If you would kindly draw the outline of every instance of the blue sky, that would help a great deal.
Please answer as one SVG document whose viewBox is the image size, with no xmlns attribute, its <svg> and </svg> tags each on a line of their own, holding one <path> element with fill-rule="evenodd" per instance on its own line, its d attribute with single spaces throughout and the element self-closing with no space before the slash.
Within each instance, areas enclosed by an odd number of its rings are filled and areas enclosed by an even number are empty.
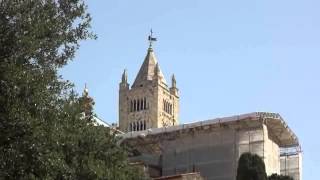
<svg viewBox="0 0 320 180">
<path fill-rule="evenodd" d="M 257 111 L 279 112 L 300 139 L 303 151 L 303 175 L 305 180 L 312 180 L 319 176 L 320 158 L 319 154 L 320 142 L 317 138 L 320 124 L 319 112 L 320 104 L 320 6 L 320 0 L 270 0 L 266 1 L 234 0 L 217 1 L 211 0 L 163 0 L 159 1 L 149 0 L 131 0 L 103 1 L 93 0 L 88 2 L 89 10 L 93 17 L 92 28 L 97 35 L 99 39 L 82 42 L 75 59 L 62 70 L 63 77 L 74 82 L 79 93 L 83 91 L 84 83 L 88 84 L 90 94 L 95 100 L 96 104 L 95 111 L 101 118 L 110 123 L 118 121 L 118 87 L 123 69 L 128 68 L 129 81 L 131 85 L 141 65 L 148 46 L 147 36 L 151 27 L 158 40 L 154 45 L 154 49 L 162 70 L 168 82 L 172 73 L 176 74 L 177 84 L 180 90 L 181 122 L 184 123 Z"/>
</svg>

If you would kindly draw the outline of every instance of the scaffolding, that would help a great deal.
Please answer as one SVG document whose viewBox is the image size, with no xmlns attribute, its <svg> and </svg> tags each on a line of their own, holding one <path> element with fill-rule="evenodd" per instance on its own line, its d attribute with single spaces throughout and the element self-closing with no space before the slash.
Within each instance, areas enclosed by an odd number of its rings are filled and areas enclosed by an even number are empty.
<svg viewBox="0 0 320 180">
<path fill-rule="evenodd" d="M 162 175 L 170 175 L 198 171 L 208 179 L 235 179 L 238 158 L 244 152 L 252 152 L 260 155 L 265 160 L 268 172 L 284 173 L 289 173 L 289 169 L 280 162 L 293 163 L 292 159 L 283 161 L 283 157 L 292 157 L 295 147 L 300 147 L 298 139 L 278 113 L 274 113 L 256 112 L 255 113 L 245 114 L 236 116 L 220 118 L 175 126 L 170 127 L 156 128 L 138 132 L 131 132 L 121 135 L 123 139 L 123 143 L 127 143 L 136 148 L 138 151 L 148 155 L 141 156 L 141 159 L 151 159 L 149 155 L 160 157 L 160 160 L 152 162 L 157 162 L 159 167 L 161 167 Z M 297 168 L 295 172 L 299 172 L 300 177 L 294 176 L 296 180 L 300 180 L 301 174 L 301 168 Z M 300 162 L 299 167 L 302 167 Z"/>
<path fill-rule="evenodd" d="M 295 179 L 302 179 L 302 151 L 300 146 L 297 146 L 295 147 L 281 148 L 280 155 L 280 165 L 281 169 L 280 170 L 282 175 L 286 175 L 294 178 Z"/>
</svg>

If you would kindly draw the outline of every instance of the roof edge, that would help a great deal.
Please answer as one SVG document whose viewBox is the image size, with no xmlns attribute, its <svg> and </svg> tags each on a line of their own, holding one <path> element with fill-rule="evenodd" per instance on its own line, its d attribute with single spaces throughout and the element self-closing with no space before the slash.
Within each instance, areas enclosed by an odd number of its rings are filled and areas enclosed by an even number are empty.
<svg viewBox="0 0 320 180">
<path fill-rule="evenodd" d="M 126 139 L 130 139 L 138 137 L 155 136 L 160 134 L 173 132 L 188 129 L 217 124 L 221 124 L 230 123 L 238 121 L 250 120 L 259 121 L 264 124 L 272 131 L 279 127 L 285 131 L 290 136 L 288 142 L 281 142 L 282 132 L 276 136 L 280 139 L 279 146 L 282 147 L 287 147 L 300 146 L 299 141 L 297 137 L 280 115 L 279 113 L 265 112 L 253 112 L 251 113 L 243 114 L 231 116 L 227 117 L 217 118 L 190 123 L 182 124 L 174 126 L 158 128 L 153 128 L 142 131 L 129 132 L 120 136 Z"/>
</svg>

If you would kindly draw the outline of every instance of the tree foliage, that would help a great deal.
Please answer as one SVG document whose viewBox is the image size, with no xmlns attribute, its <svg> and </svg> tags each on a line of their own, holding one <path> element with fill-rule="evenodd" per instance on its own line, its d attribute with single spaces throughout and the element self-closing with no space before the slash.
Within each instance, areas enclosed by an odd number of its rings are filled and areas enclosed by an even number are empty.
<svg viewBox="0 0 320 180">
<path fill-rule="evenodd" d="M 293 180 L 293 178 L 289 176 L 285 176 L 276 174 L 272 174 L 271 176 L 267 177 L 265 166 L 264 162 L 262 158 L 255 154 L 247 153 L 245 153 L 241 155 L 241 156 L 238 163 L 237 176 L 236 180 Z"/>
<path fill-rule="evenodd" d="M 96 37 L 90 30 L 91 17 L 87 12 L 87 8 L 83 0 L 30 0 L 24 1 L 0 0 L 0 141 L 0 179 L 140 179 L 141 173 L 128 165 L 126 152 L 117 145 L 117 138 L 106 128 L 99 126 L 94 126 L 92 122 L 84 121 L 81 114 L 83 107 L 82 101 L 72 90 L 72 84 L 59 76 L 58 70 L 67 64 L 73 58 L 81 40 L 91 39 Z"/>
<path fill-rule="evenodd" d="M 241 155 L 241 156 L 238 163 L 237 176 L 236 180 L 267 180 L 267 177 L 265 169 L 265 165 L 262 159 L 257 155 L 249 153 L 245 153 Z"/>
</svg>

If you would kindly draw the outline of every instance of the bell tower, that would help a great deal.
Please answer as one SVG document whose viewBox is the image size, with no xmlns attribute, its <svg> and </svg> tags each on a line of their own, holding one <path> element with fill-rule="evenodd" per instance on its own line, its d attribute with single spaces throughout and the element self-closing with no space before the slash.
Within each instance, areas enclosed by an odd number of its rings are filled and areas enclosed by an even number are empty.
<svg viewBox="0 0 320 180">
<path fill-rule="evenodd" d="M 153 49 L 151 44 L 157 39 L 153 37 L 152 31 L 148 38 L 150 44 L 143 63 L 139 71 L 133 84 L 130 89 L 127 79 L 127 71 L 125 70 L 122 75 L 119 92 L 119 122 L 120 130 L 125 132 L 136 131 L 142 131 L 151 128 L 156 128 L 177 125 L 179 122 L 179 91 L 176 85 L 176 80 L 174 74 L 172 77 L 171 87 L 168 86 L 158 63 Z"/>
</svg>

